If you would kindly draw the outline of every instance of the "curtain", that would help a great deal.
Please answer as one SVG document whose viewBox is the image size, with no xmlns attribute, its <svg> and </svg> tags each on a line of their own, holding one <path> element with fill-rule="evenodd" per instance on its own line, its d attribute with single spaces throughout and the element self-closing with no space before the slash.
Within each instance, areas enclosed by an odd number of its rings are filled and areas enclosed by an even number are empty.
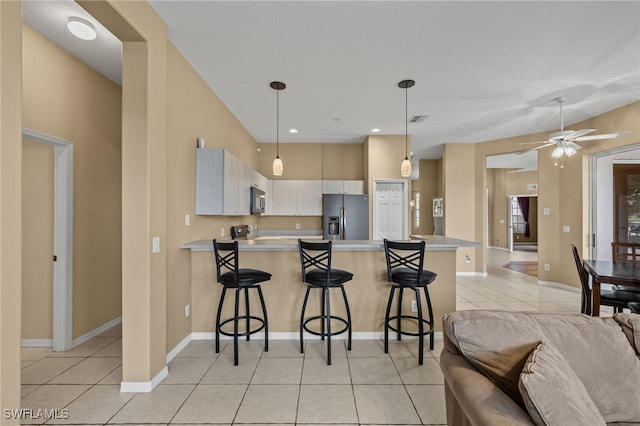
<svg viewBox="0 0 640 426">
<path fill-rule="evenodd" d="M 523 218 L 525 222 L 525 237 L 531 237 L 530 231 L 529 222 L 529 215 L 530 197 L 517 197 L 518 204 L 522 213 Z"/>
</svg>

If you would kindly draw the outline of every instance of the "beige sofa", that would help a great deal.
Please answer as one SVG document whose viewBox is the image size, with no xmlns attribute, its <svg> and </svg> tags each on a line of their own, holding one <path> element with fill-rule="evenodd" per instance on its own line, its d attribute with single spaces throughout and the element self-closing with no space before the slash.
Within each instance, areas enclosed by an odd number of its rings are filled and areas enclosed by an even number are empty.
<svg viewBox="0 0 640 426">
<path fill-rule="evenodd" d="M 568 313 L 534 313 L 478 310 L 453 312 L 444 316 L 444 346 L 440 361 L 445 381 L 445 395 L 448 424 L 457 426 L 474 425 L 554 425 L 571 426 L 640 424 L 640 315 L 627 313 L 617 314 L 608 319 Z"/>
</svg>

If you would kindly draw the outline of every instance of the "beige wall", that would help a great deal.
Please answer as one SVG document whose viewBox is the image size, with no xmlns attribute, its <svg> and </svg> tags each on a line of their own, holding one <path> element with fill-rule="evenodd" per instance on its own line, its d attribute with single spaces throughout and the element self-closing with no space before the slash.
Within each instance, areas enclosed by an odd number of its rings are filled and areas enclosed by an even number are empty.
<svg viewBox="0 0 640 426">
<path fill-rule="evenodd" d="M 472 241 L 476 241 L 476 224 L 474 219 L 479 210 L 474 192 L 473 179 L 475 167 L 475 147 L 471 144 L 445 144 L 443 155 L 443 179 L 445 183 L 444 196 L 444 236 Z M 474 272 L 476 268 L 477 257 L 475 248 L 462 247 L 457 250 L 457 272 Z"/>
<path fill-rule="evenodd" d="M 72 338 L 76 338 L 121 315 L 121 126 L 121 88 L 27 26 L 23 26 L 23 125 L 27 128 L 72 141 L 74 148 L 74 217 L 73 324 Z M 51 322 L 51 309 L 37 313 L 33 321 Z M 45 269 L 51 267 L 50 255 L 39 267 Z M 30 226 L 29 211 L 24 211 L 25 226 Z M 35 294 L 27 282 L 24 295 Z M 25 306 L 32 304 L 31 297 L 24 300 Z M 43 336 L 25 336 L 27 338 L 46 338 Z M 40 173 L 30 167 L 28 173 Z M 33 267 L 30 258 L 28 268 Z M 45 174 L 51 171 L 41 170 Z M 46 285 L 51 286 L 51 280 Z"/>
<path fill-rule="evenodd" d="M 579 287 L 579 281 L 574 267 L 566 267 L 574 264 L 570 250 L 571 243 L 577 245 L 582 253 L 588 253 L 587 242 L 589 209 L 588 180 L 589 175 L 588 166 L 590 154 L 640 143 L 640 102 L 636 102 L 574 125 L 568 126 L 572 129 L 595 128 L 598 134 L 631 131 L 631 136 L 621 138 L 580 143 L 583 147 L 578 154 L 564 162 L 564 167 L 555 166 L 551 157 L 552 147 L 538 150 L 538 246 L 539 280 L 564 284 Z M 475 199 L 477 204 L 484 206 L 484 194 L 488 177 L 485 166 L 486 156 L 520 151 L 522 147 L 521 143 L 545 140 L 554 129 L 539 133 L 476 144 L 475 149 L 476 178 L 475 183 Z M 485 214 L 483 209 L 476 209 L 476 220 L 475 241 L 484 241 L 484 228 Z M 476 249 L 478 257 L 484 258 L 484 247 Z M 563 233 L 562 228 L 565 224 L 570 227 L 571 233 Z M 476 267 L 476 272 L 483 272 L 484 261 Z M 544 208 L 549 208 L 550 214 L 546 216 L 542 214 Z M 541 267 L 547 262 L 550 266 L 550 272 Z M 470 209 L 474 203 L 468 202 L 465 206 Z"/>
<path fill-rule="evenodd" d="M 432 206 L 432 199 L 438 197 L 442 197 L 443 194 L 441 186 L 442 182 L 442 160 L 419 160 L 419 189 L 421 201 L 421 225 L 414 233 L 426 235 L 433 234 L 434 228 L 434 224 Z"/>
<path fill-rule="evenodd" d="M 2 59 L 0 63 L 0 378 L 0 408 L 20 408 L 20 379 L 21 353 L 20 349 L 21 329 L 21 267 L 22 259 L 21 236 L 21 162 L 22 152 L 21 133 L 22 121 L 21 117 L 22 103 L 22 37 L 21 2 L 4 2 L 0 3 L 0 51 Z M 3 419 L 2 424 L 13 425 L 20 424 L 18 419 Z"/>
<path fill-rule="evenodd" d="M 404 179 L 400 173 L 400 166 L 405 156 L 405 135 L 369 135 L 365 141 L 365 157 L 363 161 L 365 165 L 365 186 L 367 193 L 372 195 L 369 198 L 369 216 L 370 236 L 373 232 L 373 202 L 374 197 L 373 184 L 375 180 L 394 179 Z M 407 205 L 407 223 L 411 224 L 411 212 Z M 410 197 L 411 191 L 411 181 L 407 179 L 408 193 Z M 409 138 L 409 150 L 411 142 Z"/>
<path fill-rule="evenodd" d="M 508 195 L 536 195 L 538 191 L 527 189 L 527 184 L 533 184 L 537 183 L 537 172 L 516 172 L 512 173 L 510 169 L 486 169 L 488 194 L 489 228 L 488 230 L 489 236 L 488 246 L 507 248 L 508 246 L 509 219 L 510 209 L 508 203 Z M 537 241 L 537 221 L 538 217 L 537 206 L 537 198 L 533 198 L 530 210 L 530 215 L 529 219 L 530 225 L 531 237 L 527 238 L 523 234 L 519 235 L 514 235 L 514 242 Z"/>
<path fill-rule="evenodd" d="M 52 255 L 54 251 L 53 232 L 54 150 L 53 146 L 28 140 L 23 140 L 22 165 L 22 262 L 22 339 L 53 339 L 53 272 Z"/>
<path fill-rule="evenodd" d="M 184 317 L 185 305 L 191 302 L 190 271 L 190 255 L 188 251 L 179 248 L 180 244 L 197 239 L 220 237 L 220 229 L 224 228 L 227 237 L 231 226 L 243 223 L 252 225 L 257 223 L 257 216 L 232 217 L 195 215 L 195 173 L 196 139 L 203 136 L 207 147 L 220 147 L 228 150 L 247 164 L 255 168 L 258 162 L 257 143 L 216 95 L 210 89 L 173 45 L 169 43 L 167 58 L 168 116 L 167 128 L 168 134 L 168 194 L 167 215 L 168 219 L 167 234 L 167 351 L 172 349 L 191 332 L 191 317 Z M 185 226 L 185 214 L 190 214 L 190 226 Z M 217 285 L 211 275 L 210 285 Z"/>
</svg>

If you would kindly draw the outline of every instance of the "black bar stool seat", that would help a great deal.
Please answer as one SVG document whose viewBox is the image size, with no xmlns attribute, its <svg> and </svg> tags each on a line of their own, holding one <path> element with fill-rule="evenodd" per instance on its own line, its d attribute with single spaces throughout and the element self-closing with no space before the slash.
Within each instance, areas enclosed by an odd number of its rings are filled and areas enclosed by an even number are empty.
<svg viewBox="0 0 640 426">
<path fill-rule="evenodd" d="M 348 342 L 347 349 L 351 351 L 351 318 L 349 304 L 343 284 L 353 279 L 353 274 L 345 270 L 331 268 L 332 242 L 306 242 L 299 239 L 298 243 L 301 262 L 302 282 L 307 284 L 300 320 L 300 351 L 304 354 L 304 342 L 303 335 L 304 331 L 327 340 L 327 363 L 331 366 L 331 337 L 346 332 L 348 333 Z M 342 294 L 346 311 L 346 319 L 331 313 L 330 294 L 330 288 L 339 288 Z M 305 318 L 305 314 L 308 300 L 311 289 L 322 289 L 320 314 Z M 309 328 L 309 323 L 317 320 L 321 321 L 320 331 Z M 341 323 L 343 327 L 337 330 L 332 330 L 331 324 L 332 320 Z"/>
<path fill-rule="evenodd" d="M 220 352 L 220 335 L 233 337 L 234 343 L 234 365 L 238 365 L 238 337 L 245 337 L 248 342 L 251 335 L 264 329 L 264 350 L 268 353 L 268 321 L 265 303 L 260 284 L 271 279 L 271 274 L 261 270 L 246 268 L 239 268 L 238 242 L 219 242 L 214 238 L 213 243 L 216 266 L 217 280 L 223 287 L 217 310 L 215 327 L 216 339 L 216 353 Z M 235 289 L 234 308 L 234 316 L 225 320 L 221 319 L 222 311 L 227 289 Z M 251 315 L 248 289 L 256 289 L 261 304 L 262 316 Z M 241 294 L 244 290 L 244 314 L 240 315 L 239 309 Z M 224 326 L 233 322 L 233 331 L 222 330 Z M 239 320 L 244 321 L 245 325 L 244 331 L 239 330 Z M 257 325 L 251 328 L 252 319 Z"/>
<path fill-rule="evenodd" d="M 419 365 L 423 364 L 424 345 L 423 340 L 425 335 L 429 335 L 429 349 L 434 350 L 434 317 L 428 287 L 436 278 L 437 274 L 424 268 L 425 241 L 413 242 L 394 242 L 384 239 L 384 246 L 387 269 L 388 282 L 392 283 L 385 313 L 384 334 L 384 351 L 388 354 L 388 339 L 389 329 L 397 333 L 397 340 L 401 340 L 401 335 L 416 336 L 419 340 Z M 404 289 L 409 289 L 414 292 L 417 310 L 416 314 L 406 314 L 402 312 L 402 305 L 404 293 Z M 412 320 L 417 322 L 418 332 L 413 332 L 402 329 L 402 320 Z M 428 319 L 423 316 L 422 308 L 421 293 L 424 293 L 428 311 Z M 396 290 L 400 290 L 397 299 L 397 310 L 395 315 L 390 315 Z"/>
</svg>

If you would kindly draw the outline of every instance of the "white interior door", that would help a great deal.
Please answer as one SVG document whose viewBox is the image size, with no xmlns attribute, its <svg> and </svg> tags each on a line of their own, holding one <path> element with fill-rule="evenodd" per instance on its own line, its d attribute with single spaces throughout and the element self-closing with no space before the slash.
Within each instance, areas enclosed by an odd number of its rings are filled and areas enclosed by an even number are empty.
<svg viewBox="0 0 640 426">
<path fill-rule="evenodd" d="M 408 239 L 407 218 L 408 197 L 406 184 L 402 181 L 383 181 L 381 182 L 375 182 L 374 187 L 373 224 L 374 222 L 373 239 L 376 240 L 386 239 L 393 240 L 403 240 Z"/>
</svg>

